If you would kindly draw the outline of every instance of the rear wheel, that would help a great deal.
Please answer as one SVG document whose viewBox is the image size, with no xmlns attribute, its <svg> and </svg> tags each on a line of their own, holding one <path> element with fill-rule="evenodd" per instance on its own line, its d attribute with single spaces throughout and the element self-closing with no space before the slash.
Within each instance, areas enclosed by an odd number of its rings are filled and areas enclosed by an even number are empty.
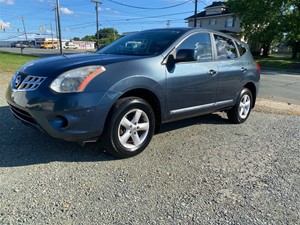
<svg viewBox="0 0 300 225">
<path fill-rule="evenodd" d="M 246 88 L 244 88 L 240 93 L 235 106 L 229 110 L 228 109 L 227 115 L 229 120 L 232 122 L 237 124 L 245 122 L 249 116 L 253 105 L 253 99 L 252 94 L 250 90 Z"/>
<path fill-rule="evenodd" d="M 155 118 L 154 113 L 151 106 L 144 100 L 140 98 L 132 97 L 128 97 L 119 100 L 115 103 L 112 109 L 111 113 L 110 118 L 106 124 L 106 128 L 102 138 L 102 141 L 106 150 L 111 153 L 121 158 L 125 158 L 134 156 L 142 152 L 148 145 L 151 140 L 154 133 L 155 125 Z"/>
</svg>

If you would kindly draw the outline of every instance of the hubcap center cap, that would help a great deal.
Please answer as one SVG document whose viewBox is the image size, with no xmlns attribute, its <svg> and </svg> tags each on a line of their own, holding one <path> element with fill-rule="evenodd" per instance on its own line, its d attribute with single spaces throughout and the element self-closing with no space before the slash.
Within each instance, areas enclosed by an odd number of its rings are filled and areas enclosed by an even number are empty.
<svg viewBox="0 0 300 225">
<path fill-rule="evenodd" d="M 129 129 L 133 132 L 136 132 L 138 129 L 139 128 L 135 125 L 134 125 Z"/>
</svg>

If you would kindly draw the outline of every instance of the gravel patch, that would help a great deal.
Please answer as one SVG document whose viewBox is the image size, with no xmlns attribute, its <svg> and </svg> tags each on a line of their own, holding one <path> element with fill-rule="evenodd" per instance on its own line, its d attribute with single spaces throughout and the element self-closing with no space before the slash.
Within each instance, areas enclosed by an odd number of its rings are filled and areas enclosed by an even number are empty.
<svg viewBox="0 0 300 225">
<path fill-rule="evenodd" d="M 287 115 L 291 115 L 300 116 L 300 105 L 289 103 L 276 101 L 268 99 L 260 98 L 258 98 L 256 102 L 256 107 L 255 105 L 254 111 L 258 112 L 262 112 L 276 114 Z"/>
</svg>

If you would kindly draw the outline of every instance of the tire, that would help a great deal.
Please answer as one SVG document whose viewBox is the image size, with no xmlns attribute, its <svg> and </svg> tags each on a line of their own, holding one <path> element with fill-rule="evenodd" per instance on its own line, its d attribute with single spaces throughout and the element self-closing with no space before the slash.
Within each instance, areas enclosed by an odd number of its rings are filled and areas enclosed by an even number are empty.
<svg viewBox="0 0 300 225">
<path fill-rule="evenodd" d="M 144 100 L 140 98 L 134 97 L 126 97 L 128 98 L 119 99 L 113 106 L 106 125 L 105 130 L 102 137 L 102 143 L 104 144 L 104 148 L 110 153 L 120 158 L 126 158 L 134 156 L 140 153 L 147 147 L 151 140 L 154 133 L 155 127 L 155 118 L 153 110 L 151 106 Z"/>
<path fill-rule="evenodd" d="M 251 110 L 253 106 L 253 98 L 252 94 L 250 90 L 246 88 L 243 88 L 239 95 L 239 96 L 236 103 L 234 107 L 227 111 L 227 115 L 229 120 L 234 123 L 237 124 L 244 123 L 248 118 L 250 114 Z"/>
</svg>

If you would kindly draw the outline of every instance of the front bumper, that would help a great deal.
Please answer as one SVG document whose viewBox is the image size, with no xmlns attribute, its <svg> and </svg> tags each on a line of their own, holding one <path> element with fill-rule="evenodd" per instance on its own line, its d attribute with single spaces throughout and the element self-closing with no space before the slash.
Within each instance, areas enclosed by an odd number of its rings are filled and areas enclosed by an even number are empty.
<svg viewBox="0 0 300 225">
<path fill-rule="evenodd" d="M 104 92 L 87 92 L 67 94 L 58 94 L 53 92 L 48 88 L 43 88 L 41 87 L 33 91 L 14 91 L 10 85 L 7 90 L 6 95 L 6 99 L 10 107 L 13 114 L 24 123 L 37 128 L 47 133 L 53 137 L 70 141 L 86 141 L 98 138 L 101 135 L 110 106 L 102 102 L 101 100 L 106 93 Z"/>
</svg>

